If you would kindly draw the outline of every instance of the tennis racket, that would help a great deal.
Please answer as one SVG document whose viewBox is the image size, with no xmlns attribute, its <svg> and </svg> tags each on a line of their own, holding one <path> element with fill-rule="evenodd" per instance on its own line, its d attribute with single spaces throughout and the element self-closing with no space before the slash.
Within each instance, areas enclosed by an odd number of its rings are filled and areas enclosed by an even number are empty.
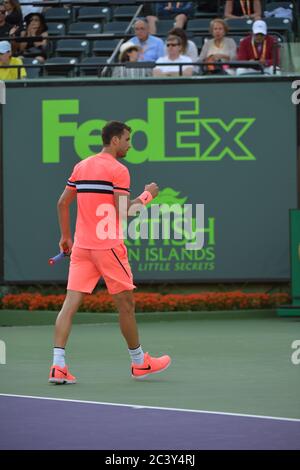
<svg viewBox="0 0 300 470">
<path fill-rule="evenodd" d="M 60 261 L 67 256 L 69 256 L 69 254 L 65 252 L 62 252 L 57 255 L 49 259 L 48 262 L 49 265 L 53 265 L 58 262 Z"/>
</svg>

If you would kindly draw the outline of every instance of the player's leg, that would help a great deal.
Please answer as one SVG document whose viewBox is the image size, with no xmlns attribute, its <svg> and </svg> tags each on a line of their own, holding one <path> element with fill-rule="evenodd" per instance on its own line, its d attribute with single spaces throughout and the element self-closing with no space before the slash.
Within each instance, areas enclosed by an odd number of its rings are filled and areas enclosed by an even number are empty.
<svg viewBox="0 0 300 470">
<path fill-rule="evenodd" d="M 132 378 L 141 379 L 152 373 L 160 372 L 164 370 L 169 366 L 171 361 L 169 356 L 166 355 L 158 358 L 153 358 L 148 353 L 144 353 L 140 345 L 139 338 L 138 329 L 136 321 L 134 303 L 133 291 L 125 291 L 120 293 L 113 295 L 119 314 L 120 329 L 127 343 L 128 349 L 132 362 L 131 368 Z"/>
<path fill-rule="evenodd" d="M 57 317 L 55 325 L 54 342 L 55 347 L 60 348 L 65 348 L 71 329 L 73 316 L 74 316 L 82 302 L 84 293 L 71 290 L 67 290 L 66 297 L 62 308 Z"/>
<path fill-rule="evenodd" d="M 64 383 L 72 384 L 76 383 L 76 378 L 69 371 L 65 363 L 65 348 L 71 329 L 73 316 L 77 311 L 83 299 L 83 293 L 75 291 L 68 290 L 66 296 L 63 306 L 56 319 L 54 337 L 53 360 L 53 364 L 50 369 L 49 380 L 50 383 L 61 384 L 66 384 Z"/>
<path fill-rule="evenodd" d="M 129 349 L 134 349 L 138 348 L 140 344 L 139 341 L 138 330 L 135 315 L 135 309 L 133 291 L 123 291 L 123 292 L 113 295 L 113 297 L 119 313 L 119 322 L 121 331 L 127 343 Z"/>
<path fill-rule="evenodd" d="M 55 326 L 53 357 L 53 364 L 50 369 L 49 382 L 57 384 L 72 383 L 76 383 L 76 379 L 69 371 L 65 363 L 65 348 L 71 330 L 73 318 L 79 307 L 83 299 L 84 293 L 91 293 L 98 281 L 101 275 L 90 258 L 90 250 L 74 248 L 71 255 L 71 259 L 69 271 L 67 291 L 66 297 L 62 308 L 58 315 Z"/>
<path fill-rule="evenodd" d="M 127 255 L 127 249 L 123 243 L 110 250 L 103 250 L 100 257 L 96 252 L 95 257 L 99 271 L 101 271 L 109 292 L 114 298 L 119 314 L 119 318 L 120 328 L 127 344 L 130 357 L 132 362 L 131 366 L 132 378 L 144 378 L 150 374 L 163 371 L 170 365 L 171 360 L 169 356 L 164 356 L 157 358 L 151 357 L 148 353 L 144 353 L 139 341 L 138 327 L 136 322 L 135 313 L 133 291 L 135 287 L 133 283 L 133 279 Z"/>
</svg>

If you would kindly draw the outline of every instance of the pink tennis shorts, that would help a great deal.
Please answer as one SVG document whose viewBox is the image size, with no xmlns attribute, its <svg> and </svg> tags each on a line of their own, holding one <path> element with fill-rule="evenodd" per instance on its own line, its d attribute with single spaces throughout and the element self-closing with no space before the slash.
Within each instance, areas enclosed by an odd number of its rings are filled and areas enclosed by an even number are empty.
<svg viewBox="0 0 300 470">
<path fill-rule="evenodd" d="M 71 257 L 69 272 L 67 289 L 87 293 L 92 293 L 99 279 L 103 277 L 110 294 L 117 294 L 123 291 L 133 290 L 135 287 L 133 283 L 133 278 L 128 259 L 126 246 L 123 243 L 111 249 L 96 250 L 73 247 Z"/>
</svg>

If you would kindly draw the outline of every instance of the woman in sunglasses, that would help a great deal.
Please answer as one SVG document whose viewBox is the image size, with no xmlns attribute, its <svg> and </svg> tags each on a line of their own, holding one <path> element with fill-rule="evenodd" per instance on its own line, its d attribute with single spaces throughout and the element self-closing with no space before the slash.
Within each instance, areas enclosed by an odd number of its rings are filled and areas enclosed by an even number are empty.
<svg viewBox="0 0 300 470">
<path fill-rule="evenodd" d="M 172 36 L 168 36 L 166 43 L 167 55 L 159 58 L 156 62 L 156 66 L 153 70 L 153 76 L 158 77 L 188 76 L 191 76 L 193 72 L 193 68 L 190 64 L 192 63 L 192 59 L 187 56 L 182 54 L 183 49 L 182 46 L 182 42 L 179 37 Z M 181 66 L 173 64 L 185 63 Z"/>
</svg>

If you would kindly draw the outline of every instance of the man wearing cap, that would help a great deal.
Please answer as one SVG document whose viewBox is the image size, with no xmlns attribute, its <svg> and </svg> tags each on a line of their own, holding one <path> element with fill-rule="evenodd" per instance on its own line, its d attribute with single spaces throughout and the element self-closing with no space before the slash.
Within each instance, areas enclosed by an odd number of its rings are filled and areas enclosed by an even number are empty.
<svg viewBox="0 0 300 470">
<path fill-rule="evenodd" d="M 253 23 L 252 30 L 252 35 L 250 35 L 241 41 L 238 53 L 238 61 L 257 61 L 262 64 L 266 73 L 272 73 L 275 57 L 277 68 L 279 65 L 279 49 L 277 45 L 277 41 L 270 35 L 267 34 L 267 25 L 263 20 L 258 20 Z M 247 71 L 254 71 L 254 69 L 237 68 L 237 74 L 247 73 Z"/>
<path fill-rule="evenodd" d="M 25 78 L 27 74 L 25 68 L 22 67 L 21 69 L 17 68 L 8 68 L 5 66 L 14 65 L 23 65 L 22 59 L 18 58 L 12 57 L 11 52 L 11 44 L 7 41 L 0 41 L 0 80 L 16 80 L 19 78 Z"/>
<path fill-rule="evenodd" d="M 155 36 L 149 34 L 149 27 L 148 22 L 144 19 L 137 19 L 134 25 L 134 29 L 136 36 L 130 39 L 130 43 L 131 42 L 140 46 L 140 52 L 139 56 L 138 61 L 154 62 L 160 57 L 164 56 L 164 45 L 163 40 Z"/>
</svg>

